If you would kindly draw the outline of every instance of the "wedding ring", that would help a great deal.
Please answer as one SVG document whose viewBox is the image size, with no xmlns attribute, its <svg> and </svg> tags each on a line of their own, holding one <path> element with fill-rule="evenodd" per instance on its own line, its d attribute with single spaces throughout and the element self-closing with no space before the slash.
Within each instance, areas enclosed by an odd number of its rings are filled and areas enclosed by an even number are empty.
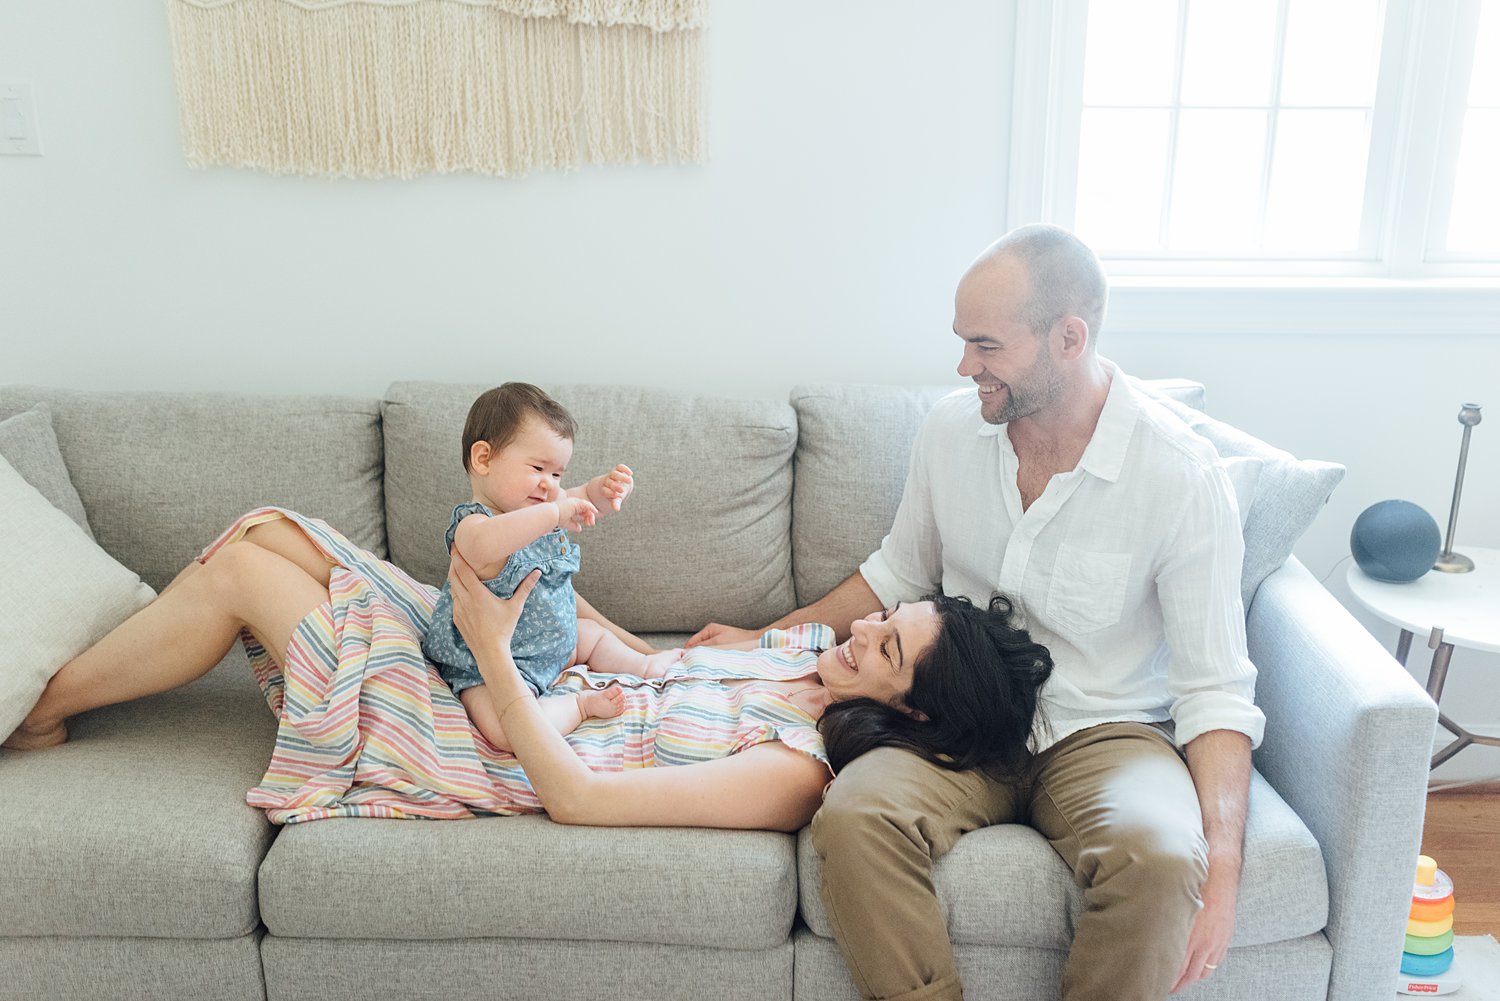
<svg viewBox="0 0 1500 1001">
<path fill-rule="evenodd" d="M 1204 964 L 1205 969 L 1212 971 L 1218 968 L 1216 964 L 1205 963 Z"/>
</svg>

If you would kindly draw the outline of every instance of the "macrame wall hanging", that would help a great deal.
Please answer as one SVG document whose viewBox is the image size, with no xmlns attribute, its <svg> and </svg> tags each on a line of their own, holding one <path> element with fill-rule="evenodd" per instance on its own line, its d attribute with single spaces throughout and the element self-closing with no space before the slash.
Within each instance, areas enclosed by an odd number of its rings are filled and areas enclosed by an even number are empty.
<svg viewBox="0 0 1500 1001">
<path fill-rule="evenodd" d="M 702 159 L 701 59 L 705 0 L 168 0 L 186 157 L 190 164 L 249 166 L 272 171 L 344 176 L 400 176 L 461 170 L 517 176 L 533 168 L 566 168 L 579 164 Z"/>
</svg>

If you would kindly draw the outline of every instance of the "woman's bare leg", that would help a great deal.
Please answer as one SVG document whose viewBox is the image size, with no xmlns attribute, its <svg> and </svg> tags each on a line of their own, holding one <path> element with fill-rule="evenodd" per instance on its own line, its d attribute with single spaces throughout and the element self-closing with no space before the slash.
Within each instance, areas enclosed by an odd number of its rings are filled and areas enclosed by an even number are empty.
<svg viewBox="0 0 1500 1001">
<path fill-rule="evenodd" d="M 280 556 L 295 564 L 326 589 L 329 584 L 332 564 L 308 537 L 301 527 L 289 519 L 283 518 L 253 526 L 245 534 L 244 539 Z"/>
<path fill-rule="evenodd" d="M 189 562 L 187 566 L 157 595 L 157 601 L 176 588 L 187 578 L 194 572 L 201 569 L 202 565 L 196 559 Z"/>
<path fill-rule="evenodd" d="M 187 569 L 154 601 L 63 667 L 53 678 L 22 726 L 5 741 L 5 746 L 27 749 L 50 746 L 66 740 L 65 719 L 87 710 L 176 688 L 206 674 L 221 660 L 244 627 L 249 629 L 277 662 L 283 662 L 292 633 L 307 613 L 329 599 L 327 589 L 293 562 L 260 546 L 242 541 L 224 546 L 196 570 Z"/>
<path fill-rule="evenodd" d="M 301 568 L 326 588 L 329 584 L 331 564 L 296 523 L 287 518 L 255 525 L 246 532 L 240 541 L 248 541 L 286 558 Z M 194 559 L 159 594 L 158 598 L 166 595 L 204 565 Z"/>
</svg>

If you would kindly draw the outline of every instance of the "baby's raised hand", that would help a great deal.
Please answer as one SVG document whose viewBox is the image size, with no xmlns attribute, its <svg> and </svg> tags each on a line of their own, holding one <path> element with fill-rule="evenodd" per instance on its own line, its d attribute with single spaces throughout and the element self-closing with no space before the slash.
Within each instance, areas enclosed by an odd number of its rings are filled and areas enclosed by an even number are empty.
<svg viewBox="0 0 1500 1001">
<path fill-rule="evenodd" d="M 633 489 L 633 474 L 629 467 L 620 463 L 611 471 L 595 478 L 590 484 L 596 489 L 590 491 L 590 495 L 601 508 L 607 506 L 613 511 L 619 512 L 623 502 Z"/>
<path fill-rule="evenodd" d="M 564 494 L 555 502 L 559 512 L 558 528 L 576 532 L 587 526 L 595 525 L 598 513 L 597 507 L 588 500 Z"/>
</svg>

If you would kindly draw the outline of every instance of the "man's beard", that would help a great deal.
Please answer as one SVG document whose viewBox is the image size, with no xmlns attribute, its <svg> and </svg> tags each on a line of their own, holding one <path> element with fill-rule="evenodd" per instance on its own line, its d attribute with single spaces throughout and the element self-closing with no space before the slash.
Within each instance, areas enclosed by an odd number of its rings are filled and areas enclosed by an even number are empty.
<svg viewBox="0 0 1500 1001">
<path fill-rule="evenodd" d="M 1048 361 L 1039 362 L 1024 375 L 1025 386 L 1014 382 L 1005 384 L 1007 395 L 1004 405 L 993 415 L 987 414 L 981 406 L 982 417 L 989 424 L 1005 424 L 1031 416 L 1054 403 L 1061 394 L 1061 382 L 1052 363 Z"/>
</svg>

